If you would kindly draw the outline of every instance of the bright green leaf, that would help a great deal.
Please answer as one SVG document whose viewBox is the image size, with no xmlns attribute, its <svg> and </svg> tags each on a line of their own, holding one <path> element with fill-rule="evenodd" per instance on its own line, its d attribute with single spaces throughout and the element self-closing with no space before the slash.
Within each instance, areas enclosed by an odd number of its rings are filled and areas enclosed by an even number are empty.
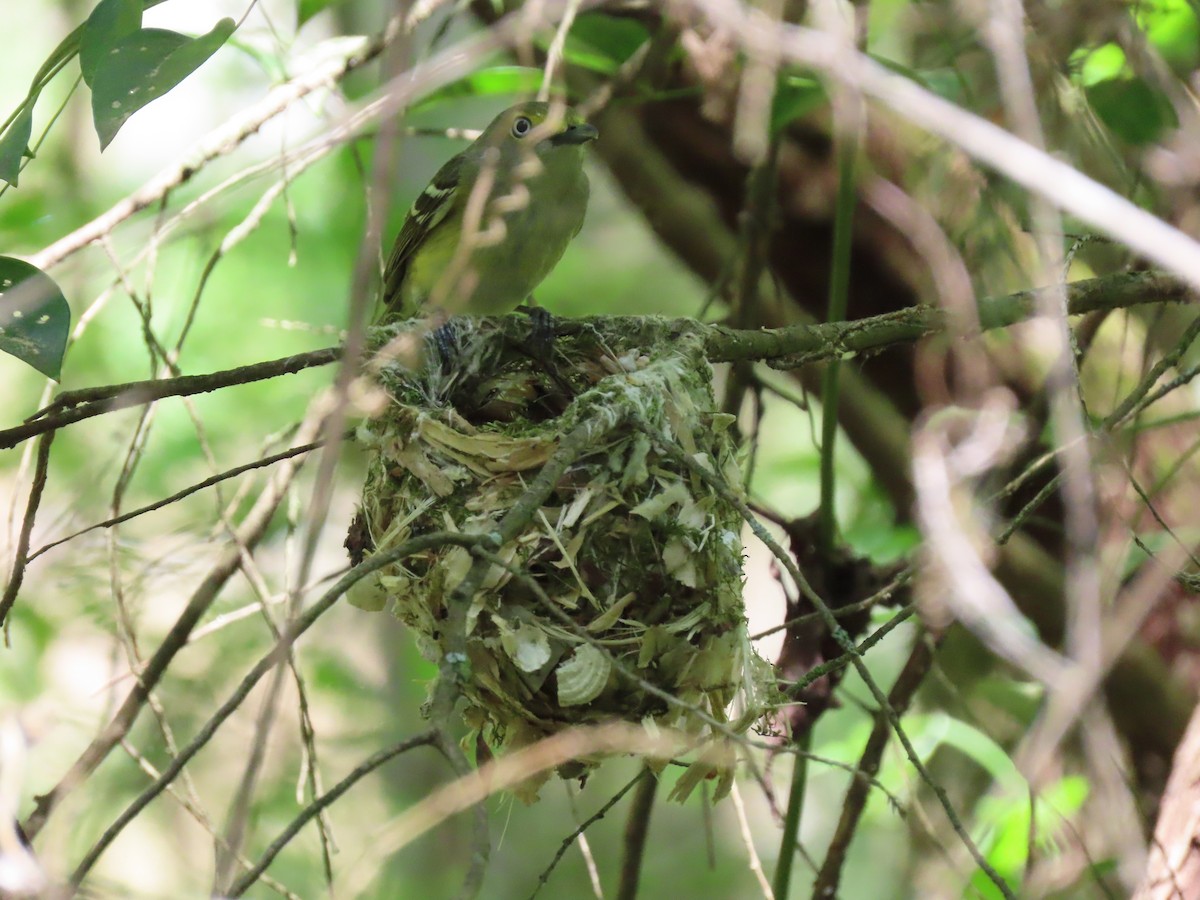
<svg viewBox="0 0 1200 900">
<path fill-rule="evenodd" d="M 1200 27 L 1195 10 L 1189 0 L 1154 0 L 1137 4 L 1134 15 L 1137 23 L 1144 31 L 1148 40 L 1177 74 L 1186 75 L 1200 63 Z"/>
<path fill-rule="evenodd" d="M 0 350 L 17 358 L 55 380 L 59 377 L 70 324 L 70 310 L 64 295 L 52 279 L 33 265 L 17 259 L 0 256 Z"/>
<path fill-rule="evenodd" d="M 26 101 L 24 106 L 0 139 L 0 179 L 14 186 L 17 185 L 22 159 L 29 154 L 28 146 L 32 131 L 32 117 L 35 97 Z"/>
<path fill-rule="evenodd" d="M 1062 855 L 1059 839 L 1067 827 L 1067 823 L 1079 813 L 1090 791 L 1087 779 L 1081 776 L 1068 776 L 1040 788 L 1031 802 L 1027 791 L 991 795 L 981 800 L 977 810 L 977 822 L 988 826 L 980 849 L 986 848 L 987 861 L 1020 893 L 1019 889 L 1030 851 L 1030 838 L 1034 836 L 1040 859 L 1052 860 Z M 983 897 L 1000 897 L 999 893 L 982 871 L 977 871 L 971 880 L 973 885 Z M 1035 825 L 1030 828 L 1031 814 Z"/>
<path fill-rule="evenodd" d="M 603 54 L 595 51 L 586 45 L 572 40 L 568 38 L 564 46 L 563 54 L 566 61 L 574 67 L 607 76 L 612 76 L 619 70 L 620 64 Z"/>
<path fill-rule="evenodd" d="M 321 12 L 328 8 L 345 2 L 345 0 L 299 0 L 297 15 L 298 17 L 297 25 L 302 25 Z"/>
<path fill-rule="evenodd" d="M 770 129 L 772 134 L 777 133 L 791 122 L 804 116 L 825 104 L 827 100 L 827 95 L 821 83 L 813 77 L 797 75 L 782 75 L 773 98 L 770 120 Z"/>
<path fill-rule="evenodd" d="M 174 32 L 157 29 L 142 29 L 126 37 L 110 50 L 94 77 L 92 102 L 94 123 L 104 150 L 129 117 L 148 103 L 164 95 L 194 71 L 224 44 L 236 27 L 232 19 L 227 18 L 220 21 L 209 33 L 194 39 Z"/>
<path fill-rule="evenodd" d="M 106 57 L 127 37 L 140 30 L 143 7 L 141 0 L 101 0 L 85 23 L 79 46 L 80 65 L 85 82 L 92 87 L 97 72 Z"/>
<path fill-rule="evenodd" d="M 1124 49 L 1114 43 L 1109 43 L 1090 51 L 1081 51 L 1082 59 L 1079 70 L 1078 79 L 1083 86 L 1087 87 L 1130 74 Z M 1074 61 L 1080 54 L 1072 56 Z"/>
<path fill-rule="evenodd" d="M 542 72 L 538 69 L 516 66 L 497 66 L 479 70 L 428 95 L 416 108 L 424 108 L 438 103 L 449 98 L 468 96 L 483 96 L 532 93 L 537 91 L 542 81 Z"/>
<path fill-rule="evenodd" d="M 650 31 L 641 23 L 629 17 L 616 17 L 600 13 L 586 13 L 577 18 L 570 32 L 569 36 L 604 53 L 612 59 L 622 63 L 628 60 L 650 37 Z"/>
</svg>

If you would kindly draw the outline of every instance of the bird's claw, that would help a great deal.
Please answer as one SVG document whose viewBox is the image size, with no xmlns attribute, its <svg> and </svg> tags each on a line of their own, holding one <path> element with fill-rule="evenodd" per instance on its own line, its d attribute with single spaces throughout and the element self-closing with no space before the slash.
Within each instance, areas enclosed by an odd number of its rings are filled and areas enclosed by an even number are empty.
<svg viewBox="0 0 1200 900">
<path fill-rule="evenodd" d="M 519 311 L 530 317 L 531 325 L 528 342 L 530 355 L 536 359 L 547 360 L 551 359 L 556 335 L 556 329 L 554 317 L 542 307 L 528 305 L 519 307 Z"/>
</svg>

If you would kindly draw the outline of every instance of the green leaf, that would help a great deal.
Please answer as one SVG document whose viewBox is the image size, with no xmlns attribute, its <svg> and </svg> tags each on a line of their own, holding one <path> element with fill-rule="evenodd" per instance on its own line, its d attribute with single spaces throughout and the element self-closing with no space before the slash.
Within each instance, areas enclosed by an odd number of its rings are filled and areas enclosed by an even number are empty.
<svg viewBox="0 0 1200 900">
<path fill-rule="evenodd" d="M 414 108 L 423 109 L 450 98 L 469 96 L 480 96 L 533 93 L 541 86 L 542 70 L 527 67 L 513 66 L 495 66 L 474 72 L 462 79 L 453 82 L 430 94 Z"/>
<path fill-rule="evenodd" d="M 93 86 L 95 77 L 104 60 L 118 45 L 122 40 L 140 30 L 143 7 L 141 0 L 101 0 L 85 23 L 79 46 L 80 64 L 83 77 L 89 87 Z"/>
<path fill-rule="evenodd" d="M 772 134 L 776 134 L 794 120 L 801 118 L 827 102 L 827 95 L 821 83 L 815 78 L 803 75 L 783 74 L 779 79 L 776 91 L 772 101 L 770 120 L 770 129 Z"/>
<path fill-rule="evenodd" d="M 1149 41 L 1178 76 L 1185 77 L 1200 63 L 1200 26 L 1195 9 L 1188 0 L 1154 0 L 1154 2 L 1136 4 L 1134 15 L 1136 22 L 1145 33 Z"/>
<path fill-rule="evenodd" d="M 1077 79 L 1082 86 L 1087 87 L 1124 76 L 1132 76 L 1132 70 L 1128 65 L 1125 51 L 1116 43 L 1108 43 L 1094 49 L 1076 51 L 1071 57 L 1071 65 L 1077 68 Z"/>
<path fill-rule="evenodd" d="M 893 72 L 909 79 L 944 98 L 960 104 L 963 99 L 963 79 L 960 73 L 950 66 L 942 66 L 918 70 L 880 55 L 867 53 L 871 59 Z"/>
<path fill-rule="evenodd" d="M 70 324 L 70 310 L 64 295 L 52 279 L 33 265 L 18 259 L 0 256 L 0 350 L 13 356 L 53 379 L 59 379 Z"/>
<path fill-rule="evenodd" d="M 585 13 L 577 18 L 568 36 L 586 44 L 619 63 L 624 63 L 651 37 L 650 32 L 643 24 L 631 18 L 610 16 L 602 13 Z"/>
<path fill-rule="evenodd" d="M 567 37 L 564 47 L 564 57 L 573 64 L 606 75 L 614 74 L 650 37 L 650 32 L 640 23 L 630 18 L 619 18 L 599 13 L 588 13 L 578 17 Z"/>
<path fill-rule="evenodd" d="M 298 9 L 298 18 L 297 25 L 302 25 L 321 12 L 328 8 L 345 2 L 345 0 L 299 0 Z"/>
<path fill-rule="evenodd" d="M 22 159 L 26 156 L 31 156 L 28 146 L 32 131 L 32 117 L 35 98 L 26 99 L 24 105 L 0 140 L 0 179 L 15 187 L 18 181 Z"/>
<path fill-rule="evenodd" d="M 1088 100 L 1099 119 L 1118 136 L 1131 145 L 1143 145 L 1152 143 L 1159 139 L 1163 132 L 1178 126 L 1178 120 L 1173 107 L 1164 95 L 1139 78 L 1117 78 L 1090 85 L 1085 90 Z"/>
<path fill-rule="evenodd" d="M 94 75 L 92 103 L 94 121 L 102 149 L 106 148 L 130 116 L 147 104 L 167 93 L 202 64 L 225 43 L 236 27 L 231 18 L 221 20 L 210 32 L 197 38 L 159 29 L 141 29 L 119 41 L 109 52 Z"/>
</svg>

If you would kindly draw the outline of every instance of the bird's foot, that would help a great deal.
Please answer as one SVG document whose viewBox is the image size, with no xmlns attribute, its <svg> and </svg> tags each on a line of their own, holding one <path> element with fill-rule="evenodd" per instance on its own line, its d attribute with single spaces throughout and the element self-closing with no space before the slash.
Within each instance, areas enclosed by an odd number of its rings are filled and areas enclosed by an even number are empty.
<svg viewBox="0 0 1200 900">
<path fill-rule="evenodd" d="M 436 354 L 438 365 L 443 376 L 450 376 L 457 367 L 462 355 L 462 338 L 458 324 L 452 317 L 435 328 L 430 332 L 430 339 Z"/>
<path fill-rule="evenodd" d="M 556 330 L 554 318 L 548 311 L 541 307 L 532 305 L 517 307 L 519 311 L 530 317 L 531 325 L 528 341 L 528 352 L 533 358 L 548 361 L 552 359 Z"/>
</svg>

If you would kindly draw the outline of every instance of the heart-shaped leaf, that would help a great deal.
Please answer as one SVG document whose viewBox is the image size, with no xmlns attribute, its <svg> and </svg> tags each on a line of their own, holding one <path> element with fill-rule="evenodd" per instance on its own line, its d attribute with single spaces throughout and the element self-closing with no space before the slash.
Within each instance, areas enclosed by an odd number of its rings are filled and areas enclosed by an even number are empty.
<svg viewBox="0 0 1200 900">
<path fill-rule="evenodd" d="M 164 95 L 200 66 L 225 43 L 236 27 L 232 18 L 222 19 L 209 33 L 196 38 L 161 29 L 141 29 L 123 38 L 103 57 L 93 77 L 92 94 L 93 118 L 102 149 L 106 148 L 130 116 L 147 104 Z"/>
<path fill-rule="evenodd" d="M 79 46 L 80 66 L 85 82 L 91 87 L 105 57 L 113 51 L 122 40 L 138 31 L 141 26 L 143 6 L 141 0 L 101 0 L 85 23 Z"/>
<path fill-rule="evenodd" d="M 43 374 L 55 379 L 59 378 L 70 325 L 70 311 L 67 301 L 56 283 L 38 268 L 22 260 L 0 256 L 0 350 L 21 360 Z"/>
</svg>

